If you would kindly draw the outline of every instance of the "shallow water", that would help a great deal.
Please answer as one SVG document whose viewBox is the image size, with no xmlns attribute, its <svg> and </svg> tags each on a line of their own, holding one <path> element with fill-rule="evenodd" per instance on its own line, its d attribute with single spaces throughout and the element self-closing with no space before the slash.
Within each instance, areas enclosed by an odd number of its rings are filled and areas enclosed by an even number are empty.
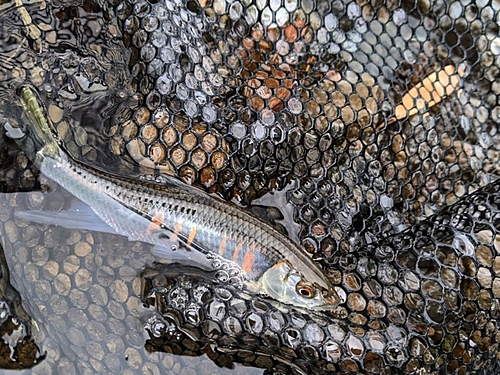
<svg viewBox="0 0 500 375">
<path fill-rule="evenodd" d="M 26 308 L 36 325 L 33 334 L 35 341 L 47 354 L 47 358 L 31 370 L 23 373 L 43 374 L 56 373 L 133 373 L 210 374 L 262 374 L 261 370 L 236 365 L 234 370 L 220 368 L 206 357 L 177 356 L 165 353 L 148 353 L 144 347 L 147 337 L 145 326 L 150 318 L 158 315 L 154 308 L 145 308 L 141 300 L 141 270 L 155 260 L 148 245 L 129 242 L 122 237 L 94 232 L 70 230 L 55 226 L 47 226 L 15 219 L 15 212 L 32 208 L 27 202 L 41 203 L 41 192 L 0 195 L 2 211 L 3 230 L 1 236 L 11 275 L 12 282 L 19 290 Z M 45 207 L 57 205 L 71 196 L 58 190 L 43 197 Z"/>
</svg>

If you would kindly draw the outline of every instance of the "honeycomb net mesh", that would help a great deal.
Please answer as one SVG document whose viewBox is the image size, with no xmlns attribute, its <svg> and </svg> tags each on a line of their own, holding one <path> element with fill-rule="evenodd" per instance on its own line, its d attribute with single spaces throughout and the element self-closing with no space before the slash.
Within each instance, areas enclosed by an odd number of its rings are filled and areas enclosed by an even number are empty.
<svg viewBox="0 0 500 375">
<path fill-rule="evenodd" d="M 405 2 L 279 1 L 233 2 L 223 1 L 158 2 L 119 3 L 115 11 L 122 24 L 124 44 L 130 49 L 129 67 L 133 75 L 131 84 L 140 97 L 138 108 L 116 131 L 124 144 L 138 158 L 144 156 L 166 170 L 247 204 L 271 189 L 282 188 L 293 178 L 300 180 L 289 198 L 296 208 L 296 219 L 301 225 L 300 239 L 308 252 L 329 259 L 338 252 L 346 253 L 380 235 L 417 222 L 491 181 L 498 171 L 498 5 L 491 2 Z M 426 100 L 425 89 L 434 100 Z M 426 79 L 427 87 L 419 90 Z"/>
<path fill-rule="evenodd" d="M 152 170 L 150 178 L 172 173 L 189 183 L 247 205 L 270 191 L 288 189 L 287 198 L 293 205 L 300 243 L 312 257 L 320 261 L 333 282 L 345 291 L 345 301 L 335 312 L 336 323 L 301 315 L 286 317 L 265 302 L 257 306 L 232 292 L 222 298 L 208 280 L 204 286 L 186 276 L 175 279 L 146 277 L 149 292 L 167 321 L 151 323 L 151 349 L 194 353 L 202 347 L 196 341 L 216 341 L 221 365 L 230 359 L 271 370 L 279 362 L 276 371 L 394 373 L 396 367 L 410 373 L 482 374 L 493 369 L 498 351 L 498 299 L 500 292 L 499 196 L 497 179 L 500 155 L 500 77 L 499 1 L 493 0 L 459 1 L 180 0 L 87 2 L 54 2 L 43 8 L 26 3 L 32 20 L 13 17 L 11 22 L 26 31 L 9 36 L 12 48 L 2 47 L 3 98 L 14 98 L 13 89 L 24 83 L 34 84 L 66 148 L 74 157 L 125 173 Z M 14 165 L 27 165 L 22 155 L 11 165 L 11 153 L 3 152 L 2 180 L 18 179 L 22 189 L 31 189 L 35 180 L 32 170 L 14 171 Z M 187 326 L 200 333 L 196 339 L 182 331 L 175 337 L 175 326 Z M 122 160 L 124 165 L 106 165 L 106 160 Z M 273 358 L 277 347 L 286 360 Z M 263 356 L 248 354 L 258 346 Z M 6 22 L 1 33 L 4 39 L 10 24 Z"/>
</svg>

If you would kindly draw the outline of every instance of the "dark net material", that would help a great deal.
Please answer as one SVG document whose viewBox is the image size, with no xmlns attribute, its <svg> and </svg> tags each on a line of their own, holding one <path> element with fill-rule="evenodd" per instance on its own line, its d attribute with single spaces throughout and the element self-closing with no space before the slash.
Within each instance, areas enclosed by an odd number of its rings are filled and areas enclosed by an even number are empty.
<svg viewBox="0 0 500 375">
<path fill-rule="evenodd" d="M 331 272 L 332 278 L 347 292 L 347 298 L 334 313 L 335 318 L 327 317 L 320 318 L 296 312 L 284 313 L 266 301 L 254 300 L 228 287 L 224 289 L 210 282 L 210 277 L 196 281 L 188 270 L 171 269 L 169 273 L 161 268 L 144 276 L 144 296 L 157 305 L 165 320 L 152 319 L 148 328 L 151 338 L 146 347 L 150 351 L 185 352 L 189 355 L 205 353 L 213 356 L 219 365 L 227 366 L 236 361 L 247 365 L 266 368 L 272 373 L 333 374 L 403 374 L 439 373 L 446 374 L 494 374 L 497 370 L 499 309 L 498 304 L 500 262 L 496 255 L 500 248 L 500 182 L 494 182 L 422 223 L 377 243 L 337 258 L 338 264 Z M 217 347 L 199 345 L 209 338 Z"/>
<path fill-rule="evenodd" d="M 299 242 L 323 267 L 343 296 L 341 304 L 325 317 L 279 309 L 271 301 L 255 298 L 211 278 L 192 275 L 174 278 L 170 269 L 153 269 L 143 276 L 145 301 L 156 306 L 163 317 L 149 322 L 147 350 L 192 355 L 206 354 L 222 367 L 239 362 L 275 373 L 452 374 L 492 374 L 499 354 L 498 307 L 500 292 L 499 184 L 495 180 L 499 172 L 500 69 L 499 2 L 495 0 L 459 1 L 436 1 L 182 0 L 86 2 L 23 4 L 30 17 L 12 16 L 3 24 L 0 71 L 3 76 L 1 98 L 16 101 L 15 89 L 24 83 L 34 84 L 67 150 L 81 160 L 124 174 L 154 178 L 169 173 L 208 191 L 247 204 L 273 190 L 281 190 L 295 180 L 287 195 L 294 208 L 294 219 L 300 225 Z M 34 186 L 34 172 L 3 164 L 2 180 L 15 179 L 24 190 Z M 11 123 L 20 117 L 15 109 L 1 109 Z M 3 3 L 4 12 L 18 15 L 15 4 Z M 10 152 L 4 151 L 0 160 L 13 160 Z M 23 32 L 11 34 L 12 26 Z"/>
<path fill-rule="evenodd" d="M 494 51 L 498 46 L 498 24 L 494 22 L 496 11 L 492 4 L 408 2 L 387 4 L 330 2 L 262 1 L 249 4 L 222 1 L 204 2 L 191 1 L 185 4 L 120 3 L 116 11 L 123 24 L 125 45 L 131 49 L 129 65 L 133 74 L 132 85 L 141 94 L 143 105 L 116 133 L 140 135 L 128 144 L 134 155 L 149 157 L 167 170 L 174 170 L 182 177 L 195 180 L 213 191 L 222 191 L 226 198 L 236 197 L 245 203 L 275 187 L 282 188 L 293 176 L 301 181 L 290 198 L 297 209 L 296 219 L 302 226 L 300 237 L 308 252 L 330 259 L 395 228 L 414 223 L 489 182 L 497 170 L 498 156 L 498 100 L 494 85 L 498 75 Z M 457 87 L 438 104 L 426 103 L 420 110 L 421 97 L 411 98 L 406 112 L 395 122 L 396 109 L 403 97 L 430 75 L 449 67 L 458 71 L 460 64 L 465 64 L 467 72 Z M 223 135 L 211 143 L 204 140 L 205 126 Z M 218 145 L 218 153 L 211 153 L 210 144 Z"/>
</svg>

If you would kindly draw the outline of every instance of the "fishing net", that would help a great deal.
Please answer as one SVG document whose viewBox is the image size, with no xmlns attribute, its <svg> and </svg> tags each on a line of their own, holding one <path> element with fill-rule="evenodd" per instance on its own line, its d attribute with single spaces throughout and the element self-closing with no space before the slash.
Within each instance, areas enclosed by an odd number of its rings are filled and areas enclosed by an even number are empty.
<svg viewBox="0 0 500 375">
<path fill-rule="evenodd" d="M 3 102 L 16 102 L 16 88 L 23 84 L 34 85 L 67 150 L 79 160 L 131 177 L 159 180 L 165 173 L 245 206 L 279 190 L 293 206 L 292 216 L 299 229 L 294 235 L 307 252 L 323 266 L 333 283 L 345 292 L 343 302 L 327 318 L 277 310 L 270 301 L 254 301 L 227 285 L 187 276 L 174 278 L 157 271 L 143 277 L 149 301 L 162 315 L 149 325 L 149 350 L 198 355 L 205 352 L 222 367 L 237 362 L 282 373 L 488 374 L 495 368 L 498 351 L 498 300 L 500 290 L 498 181 L 500 150 L 500 75 L 500 3 L 496 0 L 458 1 L 197 0 L 125 1 L 95 1 L 2 3 L 0 69 Z M 23 155 L 15 155 L 3 141 L 1 181 L 16 182 L 20 190 L 33 189 L 36 173 Z M 21 124 L 19 109 L 2 107 L 3 117 Z"/>
</svg>

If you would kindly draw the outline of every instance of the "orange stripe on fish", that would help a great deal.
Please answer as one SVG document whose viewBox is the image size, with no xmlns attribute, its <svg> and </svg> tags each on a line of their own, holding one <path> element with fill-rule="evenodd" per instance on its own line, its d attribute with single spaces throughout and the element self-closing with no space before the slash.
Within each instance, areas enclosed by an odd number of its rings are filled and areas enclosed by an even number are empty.
<svg viewBox="0 0 500 375">
<path fill-rule="evenodd" d="M 244 259 L 242 267 L 242 270 L 246 273 L 250 273 L 248 272 L 252 271 L 253 265 L 255 261 L 255 246 L 253 243 L 246 253 Z"/>
<path fill-rule="evenodd" d="M 226 246 L 227 240 L 227 236 L 224 236 L 222 239 L 221 244 L 218 251 L 218 253 L 221 257 L 223 254 Z"/>
<path fill-rule="evenodd" d="M 177 222 L 175 228 L 174 227 L 174 232 L 170 240 L 173 241 L 177 240 L 178 235 L 182 228 L 182 224 L 181 222 Z"/>
<path fill-rule="evenodd" d="M 241 250 L 243 246 L 243 243 L 241 242 L 239 242 L 235 249 L 233 256 L 233 261 L 236 262 L 237 262 L 237 260 L 239 253 Z"/>
<path fill-rule="evenodd" d="M 192 243 L 197 233 L 197 229 L 195 226 L 191 231 L 188 238 L 187 243 L 186 243 L 188 247 L 191 246 Z"/>
</svg>

